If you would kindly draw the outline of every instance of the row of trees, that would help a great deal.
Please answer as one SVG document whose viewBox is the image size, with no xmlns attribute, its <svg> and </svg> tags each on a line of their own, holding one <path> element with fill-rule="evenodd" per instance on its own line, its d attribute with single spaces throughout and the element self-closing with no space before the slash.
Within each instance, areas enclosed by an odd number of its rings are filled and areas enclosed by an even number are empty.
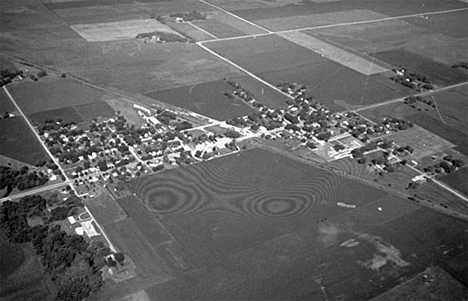
<svg viewBox="0 0 468 301">
<path fill-rule="evenodd" d="M 42 172 L 35 172 L 37 171 L 30 172 L 28 167 L 24 166 L 18 170 L 10 167 L 4 166 L 0 166 L 0 190 L 7 188 L 7 190 L 4 197 L 8 196 L 13 190 L 15 188 L 22 190 L 28 189 L 43 185 L 47 183 L 49 179 L 47 175 Z"/>
</svg>

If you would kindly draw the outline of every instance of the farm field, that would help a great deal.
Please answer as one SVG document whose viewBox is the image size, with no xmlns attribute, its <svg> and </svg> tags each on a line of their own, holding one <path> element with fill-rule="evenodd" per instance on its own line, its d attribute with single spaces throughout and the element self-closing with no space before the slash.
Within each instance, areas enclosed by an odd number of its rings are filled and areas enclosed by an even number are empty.
<svg viewBox="0 0 468 301">
<path fill-rule="evenodd" d="M 328 296 L 344 295 L 351 299 L 371 298 L 397 284 L 399 277 L 407 277 L 424 269 L 435 256 L 440 256 L 445 249 L 455 245 L 463 249 L 459 235 L 467 229 L 466 224 L 392 196 L 373 188 L 301 164 L 257 148 L 237 156 L 229 156 L 179 170 L 174 170 L 135 180 L 133 184 L 137 196 L 118 200 L 135 224 L 132 231 L 141 231 L 141 239 L 157 248 L 161 257 L 174 268 L 197 275 L 189 278 L 179 276 L 146 289 L 146 294 L 151 298 L 186 300 L 193 299 L 257 299 L 320 298 L 321 291 L 315 280 L 319 276 L 326 281 Z M 358 208 L 350 210 L 335 205 L 337 201 L 356 204 Z M 362 287 L 362 283 L 370 283 L 369 279 L 379 284 Z M 450 236 L 436 234 L 449 229 Z M 379 262 L 386 267 L 374 266 L 372 262 Z M 440 250 L 440 244 L 446 245 Z"/>
<path fill-rule="evenodd" d="M 105 226 L 112 223 L 118 222 L 125 219 L 127 215 L 120 206 L 109 194 L 103 194 L 91 200 L 86 202 L 86 206 L 92 211 L 94 217 L 98 220 L 100 225 Z"/>
<path fill-rule="evenodd" d="M 255 111 L 245 103 L 240 100 L 235 99 L 231 99 L 224 95 L 225 92 L 231 93 L 235 89 L 223 80 L 209 82 L 165 90 L 154 91 L 146 94 L 145 95 L 151 98 L 184 108 L 209 117 L 220 120 L 225 120 L 241 116 L 245 116 Z"/>
<path fill-rule="evenodd" d="M 420 0 L 408 2 L 403 0 L 379 1 L 377 6 L 375 2 L 371 2 L 364 0 L 350 1 L 313 1 L 288 4 L 282 1 L 283 6 L 275 6 L 267 7 L 263 6 L 258 8 L 240 6 L 232 9 L 234 13 L 250 21 L 257 22 L 264 22 L 264 20 L 279 18 L 304 16 L 307 15 L 317 15 L 333 13 L 338 13 L 353 10 L 369 10 L 387 16 L 398 16 L 418 13 L 429 12 L 460 8 L 465 8 L 466 4 L 460 1 L 454 0 L 444 1 L 444 3 L 436 2 L 429 0 Z M 338 19 L 333 23 L 338 23 L 347 22 L 346 19 L 342 20 Z"/>
<path fill-rule="evenodd" d="M 408 93 L 409 89 L 403 86 L 391 81 L 379 74 L 373 75 L 368 77 L 334 62 L 330 61 L 303 65 L 280 70 L 256 73 L 262 78 L 271 83 L 296 82 L 306 85 L 308 94 L 324 104 L 330 109 L 335 111 L 352 110 L 363 106 L 381 102 L 385 100 L 399 97 Z"/>
<path fill-rule="evenodd" d="M 468 196 L 468 168 L 466 167 L 455 172 L 445 176 L 441 177 L 441 181 L 447 184 L 453 188 Z"/>
<path fill-rule="evenodd" d="M 423 20 L 415 17 L 395 20 L 389 20 L 378 22 L 326 28 L 320 28 L 304 31 L 304 33 L 319 35 L 320 38 L 342 45 L 373 57 L 375 52 L 380 52 L 389 51 L 402 48 L 409 52 L 417 54 L 427 59 L 449 66 L 452 64 L 468 59 L 464 46 L 467 42 L 466 38 L 454 38 L 448 35 L 442 34 L 424 27 L 418 26 L 411 20 Z M 450 16 L 455 13 L 440 14 L 445 19 L 444 24 L 453 24 L 454 20 Z M 462 29 L 464 28 L 458 24 L 454 24 Z M 435 15 L 430 17 L 432 18 L 439 15 Z"/>
<path fill-rule="evenodd" d="M 445 208 L 453 211 L 458 213 L 462 216 L 468 216 L 468 203 L 462 200 L 450 192 L 433 182 L 429 183 L 425 183 L 413 191 L 407 191 L 411 194 L 415 194 L 420 197 L 426 200 L 425 202 L 430 206 L 433 206 L 440 209 Z"/>
<path fill-rule="evenodd" d="M 33 165 L 42 160 L 48 160 L 48 157 L 42 147 L 33 134 L 26 123 L 21 116 L 18 116 L 7 119 L 0 119 L 0 154 L 7 157 Z"/>
<path fill-rule="evenodd" d="M 131 39 L 135 39 L 138 34 L 158 31 L 171 33 L 179 35 L 178 33 L 171 29 L 166 25 L 162 24 L 155 20 L 151 19 L 147 19 L 145 20 L 129 20 L 114 22 L 110 22 L 87 24 L 82 24 L 72 25 L 71 28 L 77 32 L 82 37 L 89 42 L 98 42 L 122 40 Z"/>
<path fill-rule="evenodd" d="M 23 245 L 11 244 L 2 236 L 0 240 L 0 265 L 2 268 L 0 274 L 0 298 L 5 301 L 22 300 L 27 301 L 42 300 L 47 301 L 52 300 L 53 296 L 50 292 L 45 279 L 42 273 L 41 267 L 33 248 L 29 245 Z"/>
<path fill-rule="evenodd" d="M 436 119 L 440 119 L 439 112 L 442 117 L 444 123 L 468 135 L 468 119 L 465 117 L 468 116 L 468 107 L 466 103 L 466 99 L 468 98 L 468 86 L 465 86 L 435 94 L 429 97 L 425 97 L 426 99 L 435 101 L 437 105 L 438 112 L 434 110 L 427 112 L 430 116 Z"/>
<path fill-rule="evenodd" d="M 103 97 L 104 93 L 100 90 L 93 88 L 72 80 L 56 80 L 58 81 L 36 82 L 27 82 L 19 84 L 10 85 L 9 90 L 15 100 L 27 115 L 43 111 L 59 109 L 75 105 L 80 105 L 97 101 Z"/>
<path fill-rule="evenodd" d="M 427 76 L 435 84 L 445 86 L 467 81 L 468 79 L 468 74 L 458 70 L 431 60 L 415 53 L 410 52 L 403 49 L 399 49 L 395 50 L 392 50 L 375 53 L 376 58 L 398 67 L 402 67 L 417 73 Z"/>
<path fill-rule="evenodd" d="M 2 115 L 6 112 L 12 113 L 16 111 L 16 108 L 9 98 L 8 96 L 3 89 L 0 89 L 0 114 L 2 114 Z"/>
<path fill-rule="evenodd" d="M 464 154 L 468 156 L 468 135 L 460 131 L 445 124 L 441 121 L 432 117 L 427 114 L 422 112 L 418 112 L 408 116 L 407 119 L 435 134 L 456 145 L 455 149 Z"/>
</svg>

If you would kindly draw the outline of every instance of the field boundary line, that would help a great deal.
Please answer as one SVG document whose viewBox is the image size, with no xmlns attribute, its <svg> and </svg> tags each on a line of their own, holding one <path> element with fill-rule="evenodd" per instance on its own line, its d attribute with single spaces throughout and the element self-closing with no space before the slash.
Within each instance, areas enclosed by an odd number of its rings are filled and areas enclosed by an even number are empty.
<svg viewBox="0 0 468 301">
<path fill-rule="evenodd" d="M 196 29 L 212 37 L 216 40 L 220 39 L 206 30 L 203 29 L 196 25 L 191 22 L 185 22 L 187 23 Z"/>
<path fill-rule="evenodd" d="M 235 67 L 248 75 L 264 84 L 273 89 L 279 92 L 287 97 L 291 99 L 295 99 L 291 95 L 287 94 L 277 87 L 269 83 L 251 72 L 240 66 L 228 59 L 224 57 L 212 50 L 205 46 L 200 42 L 195 43 L 208 52 L 222 60 Z"/>
<path fill-rule="evenodd" d="M 224 38 L 220 38 L 217 40 L 207 40 L 202 42 L 206 42 L 226 41 L 240 39 L 276 34 L 300 31 L 320 29 L 356 25 L 374 23 L 395 20 L 416 17 L 424 15 L 434 15 L 468 10 L 468 6 L 467 8 L 460 8 L 448 10 L 440 11 L 427 12 L 405 15 L 375 19 L 349 22 L 330 24 L 325 25 L 311 26 L 285 30 L 275 31 L 266 30 L 266 33 L 258 34 L 254 34 L 235 37 Z M 249 21 L 234 15 L 236 14 L 229 13 L 245 21 Z M 207 3 L 202 0 L 197 0 L 205 3 Z M 213 6 L 215 5 L 209 4 Z"/>
<path fill-rule="evenodd" d="M 213 7 L 219 10 L 236 18 L 242 21 L 260 29 L 268 33 L 273 33 L 273 32 L 255 23 L 245 19 L 239 16 L 220 7 L 216 5 L 211 3 L 204 0 L 198 0 L 198 1 Z"/>
</svg>

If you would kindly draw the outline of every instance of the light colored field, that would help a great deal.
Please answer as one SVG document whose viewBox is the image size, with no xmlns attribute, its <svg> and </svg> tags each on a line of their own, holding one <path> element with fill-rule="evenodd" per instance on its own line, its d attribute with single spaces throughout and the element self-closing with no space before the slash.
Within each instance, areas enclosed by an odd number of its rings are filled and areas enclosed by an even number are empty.
<svg viewBox="0 0 468 301">
<path fill-rule="evenodd" d="M 293 16 L 261 20 L 257 21 L 258 24 L 267 28 L 273 31 L 277 31 L 294 29 L 319 26 L 331 24 L 354 22 L 384 18 L 388 16 L 368 10 L 351 10 L 349 11 L 335 12 L 329 13 L 315 14 L 299 16 Z"/>
<path fill-rule="evenodd" d="M 387 69 L 378 65 L 374 62 L 370 62 L 358 56 L 329 44 L 309 35 L 299 32 L 287 32 L 279 34 L 282 37 L 290 41 L 313 51 L 331 60 L 354 70 L 364 75 L 370 75 L 388 71 Z"/>
<path fill-rule="evenodd" d="M 131 39 L 135 38 L 137 34 L 156 31 L 171 32 L 170 33 L 178 34 L 166 25 L 159 23 L 158 21 L 151 19 L 147 20 L 133 20 L 114 22 L 90 24 L 82 24 L 72 25 L 71 28 L 89 42 L 97 42 L 121 40 Z"/>
</svg>

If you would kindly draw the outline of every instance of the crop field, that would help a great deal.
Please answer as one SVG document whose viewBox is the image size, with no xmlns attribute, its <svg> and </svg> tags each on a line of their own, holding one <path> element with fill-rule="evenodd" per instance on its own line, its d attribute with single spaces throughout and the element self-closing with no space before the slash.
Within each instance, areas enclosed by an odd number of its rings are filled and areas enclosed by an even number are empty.
<svg viewBox="0 0 468 301">
<path fill-rule="evenodd" d="M 399 131 L 390 135 L 385 138 L 393 141 L 399 145 L 402 146 L 410 145 L 415 151 L 411 154 L 411 158 L 418 160 L 428 156 L 443 152 L 454 147 L 455 145 L 432 133 L 416 125 L 413 127 L 407 129 L 403 131 Z"/>
<path fill-rule="evenodd" d="M 267 28 L 268 29 L 274 31 L 278 31 L 296 29 L 320 26 L 332 24 L 354 22 L 369 20 L 380 19 L 385 18 L 386 16 L 370 10 L 361 10 L 354 10 L 323 13 L 316 13 L 305 15 L 281 17 L 261 20 L 258 20 L 256 23 Z"/>
<path fill-rule="evenodd" d="M 22 117 L 13 117 L 8 119 L 0 119 L 0 154 L 7 157 L 33 165 L 40 160 L 47 160 L 48 158 L 42 147 L 35 137 Z"/>
<path fill-rule="evenodd" d="M 426 28 L 431 31 L 437 32 L 441 34 L 447 35 L 457 39 L 460 38 L 467 38 L 468 30 L 465 26 L 468 20 L 468 10 L 452 12 L 448 14 L 442 14 L 432 15 L 426 19 L 427 18 L 408 18 L 407 21 L 421 27 Z"/>
<path fill-rule="evenodd" d="M 0 114 L 2 114 L 6 112 L 12 113 L 16 111 L 16 108 L 7 95 L 3 89 L 0 89 Z"/>
<path fill-rule="evenodd" d="M 450 90 L 435 94 L 425 98 L 435 101 L 437 105 L 438 110 L 443 118 L 443 122 L 448 125 L 468 135 L 468 119 L 465 117 L 468 116 L 468 107 L 466 104 L 466 99 L 468 99 L 468 86 L 464 86 L 457 89 Z M 432 110 L 426 113 L 437 119 L 441 119 L 436 110 Z"/>
<path fill-rule="evenodd" d="M 368 105 L 381 102 L 385 100 L 399 97 L 408 93 L 409 89 L 401 85 L 391 81 L 379 74 L 377 74 L 367 77 L 357 72 L 331 61 L 303 65 L 280 70 L 257 73 L 260 77 L 271 83 L 296 82 L 307 86 L 307 92 L 332 110 L 340 111 L 358 108 L 364 105 Z"/>
<path fill-rule="evenodd" d="M 466 167 L 448 175 L 441 177 L 441 181 L 449 185 L 455 189 L 459 191 L 468 196 L 468 168 Z"/>
<path fill-rule="evenodd" d="M 228 84 L 223 80 L 216 81 L 165 90 L 154 91 L 146 94 L 148 97 L 190 110 L 219 120 L 226 120 L 234 117 L 245 116 L 255 111 L 242 101 L 235 99 L 231 99 L 224 95 L 225 92 L 231 92 L 234 90 L 232 86 Z"/>
<path fill-rule="evenodd" d="M 40 264 L 31 245 L 14 245 L 7 242 L 2 236 L 0 239 L 0 265 L 2 268 L 0 274 L 0 299 L 7 301 L 19 300 L 30 301 L 39 300 L 50 301 L 53 297 L 48 288 L 42 272 Z"/>
<path fill-rule="evenodd" d="M 407 119 L 413 122 L 431 132 L 456 145 L 455 149 L 464 154 L 468 156 L 468 135 L 460 131 L 445 124 L 441 121 L 437 119 L 433 118 L 427 114 L 422 112 L 419 112 L 408 116 Z"/>
<path fill-rule="evenodd" d="M 44 82 L 26 82 L 9 86 L 10 92 L 17 103 L 27 115 L 43 111 L 59 109 L 75 105 L 81 105 L 97 101 L 105 94 L 100 90 L 93 88 L 72 80 L 56 80 L 58 81 Z"/>
<path fill-rule="evenodd" d="M 236 40 L 232 40 L 217 42 L 215 41 L 204 44 L 209 48 L 219 54 L 229 59 L 239 65 L 254 73 L 275 70 L 304 65 L 311 63 L 328 61 L 320 55 L 310 50 L 300 46 L 281 37 L 276 35 L 268 35 L 254 38 L 247 38 Z"/>
<path fill-rule="evenodd" d="M 425 183 L 413 191 L 407 191 L 412 194 L 416 194 L 426 200 L 427 200 L 428 204 L 440 208 L 445 206 L 449 209 L 459 213 L 461 215 L 466 217 L 468 214 L 468 203 L 458 197 L 447 190 L 441 187 L 433 182 L 429 183 Z"/>
<path fill-rule="evenodd" d="M 409 52 L 416 53 L 430 60 L 446 65 L 450 65 L 468 59 L 467 54 L 464 50 L 467 40 L 466 38 L 460 38 L 456 39 L 450 36 L 435 32 L 423 27 L 417 26 L 408 20 L 420 18 L 404 18 L 406 19 L 389 20 L 378 22 L 326 28 L 321 28 L 303 32 L 308 33 L 312 33 L 323 38 L 367 54 L 373 57 L 375 52 L 391 51 L 399 48 L 403 48 Z M 447 23 L 451 23 L 450 14 L 442 14 L 446 20 Z"/>
<path fill-rule="evenodd" d="M 376 52 L 375 56 L 379 59 L 388 63 L 394 66 L 400 66 L 417 73 L 429 77 L 433 83 L 440 85 L 452 85 L 458 83 L 463 82 L 468 80 L 468 74 L 453 68 L 449 66 L 438 63 L 415 53 L 410 52 L 403 49 L 396 50 L 392 50 L 380 52 Z"/>
<path fill-rule="evenodd" d="M 83 121 L 82 117 L 78 114 L 74 107 L 67 107 L 53 110 L 43 111 L 39 112 L 29 115 L 30 119 L 37 124 L 43 123 L 47 120 L 54 120 L 61 119 L 65 122 L 74 122 L 79 123 Z"/>
<path fill-rule="evenodd" d="M 115 115 L 115 110 L 104 101 L 99 101 L 95 102 L 82 105 L 76 106 L 75 105 L 75 109 L 77 112 L 83 119 L 84 120 L 88 122 L 92 121 L 92 119 L 99 117 L 104 117 L 102 118 L 110 117 L 114 115 Z"/>
<path fill-rule="evenodd" d="M 145 20 L 130 20 L 115 22 L 71 25 L 71 28 L 77 32 L 82 37 L 89 42 L 96 42 L 111 41 L 131 39 L 135 39 L 139 33 L 144 33 L 158 31 L 171 33 L 179 35 L 178 33 L 171 29 L 166 25 L 162 24 L 155 20 L 151 19 L 147 19 Z"/>
<path fill-rule="evenodd" d="M 286 106 L 286 101 L 288 97 L 280 92 L 275 90 L 261 82 L 256 80 L 252 80 L 251 76 L 244 76 L 240 77 L 234 77 L 229 79 L 240 84 L 244 88 L 252 93 L 258 101 L 262 103 L 268 107 L 274 109 Z"/>
<path fill-rule="evenodd" d="M 388 69 L 378 65 L 378 64 L 364 59 L 356 55 L 334 46 L 312 36 L 301 32 L 287 32 L 278 35 L 290 41 L 313 51 L 333 61 L 360 73 L 364 75 L 369 75 L 381 73 L 388 71 Z"/>
<path fill-rule="evenodd" d="M 250 34 L 260 34 L 266 32 L 260 29 L 226 13 L 217 11 L 207 13 L 207 19 L 194 22 L 195 25 L 209 32 L 215 36 L 219 38 L 225 38 L 229 37 L 242 36 Z"/>
<path fill-rule="evenodd" d="M 409 116 L 414 114 L 418 112 L 418 111 L 412 108 L 408 105 L 400 101 L 395 102 L 359 111 L 359 114 L 375 122 L 380 122 L 386 117 L 396 117 L 405 119 Z"/>
<path fill-rule="evenodd" d="M 172 23 L 168 23 L 171 28 L 185 35 L 189 36 L 197 41 L 204 41 L 214 39 L 213 37 L 206 33 L 196 28 L 188 22 L 180 23 L 170 22 Z"/>
</svg>

